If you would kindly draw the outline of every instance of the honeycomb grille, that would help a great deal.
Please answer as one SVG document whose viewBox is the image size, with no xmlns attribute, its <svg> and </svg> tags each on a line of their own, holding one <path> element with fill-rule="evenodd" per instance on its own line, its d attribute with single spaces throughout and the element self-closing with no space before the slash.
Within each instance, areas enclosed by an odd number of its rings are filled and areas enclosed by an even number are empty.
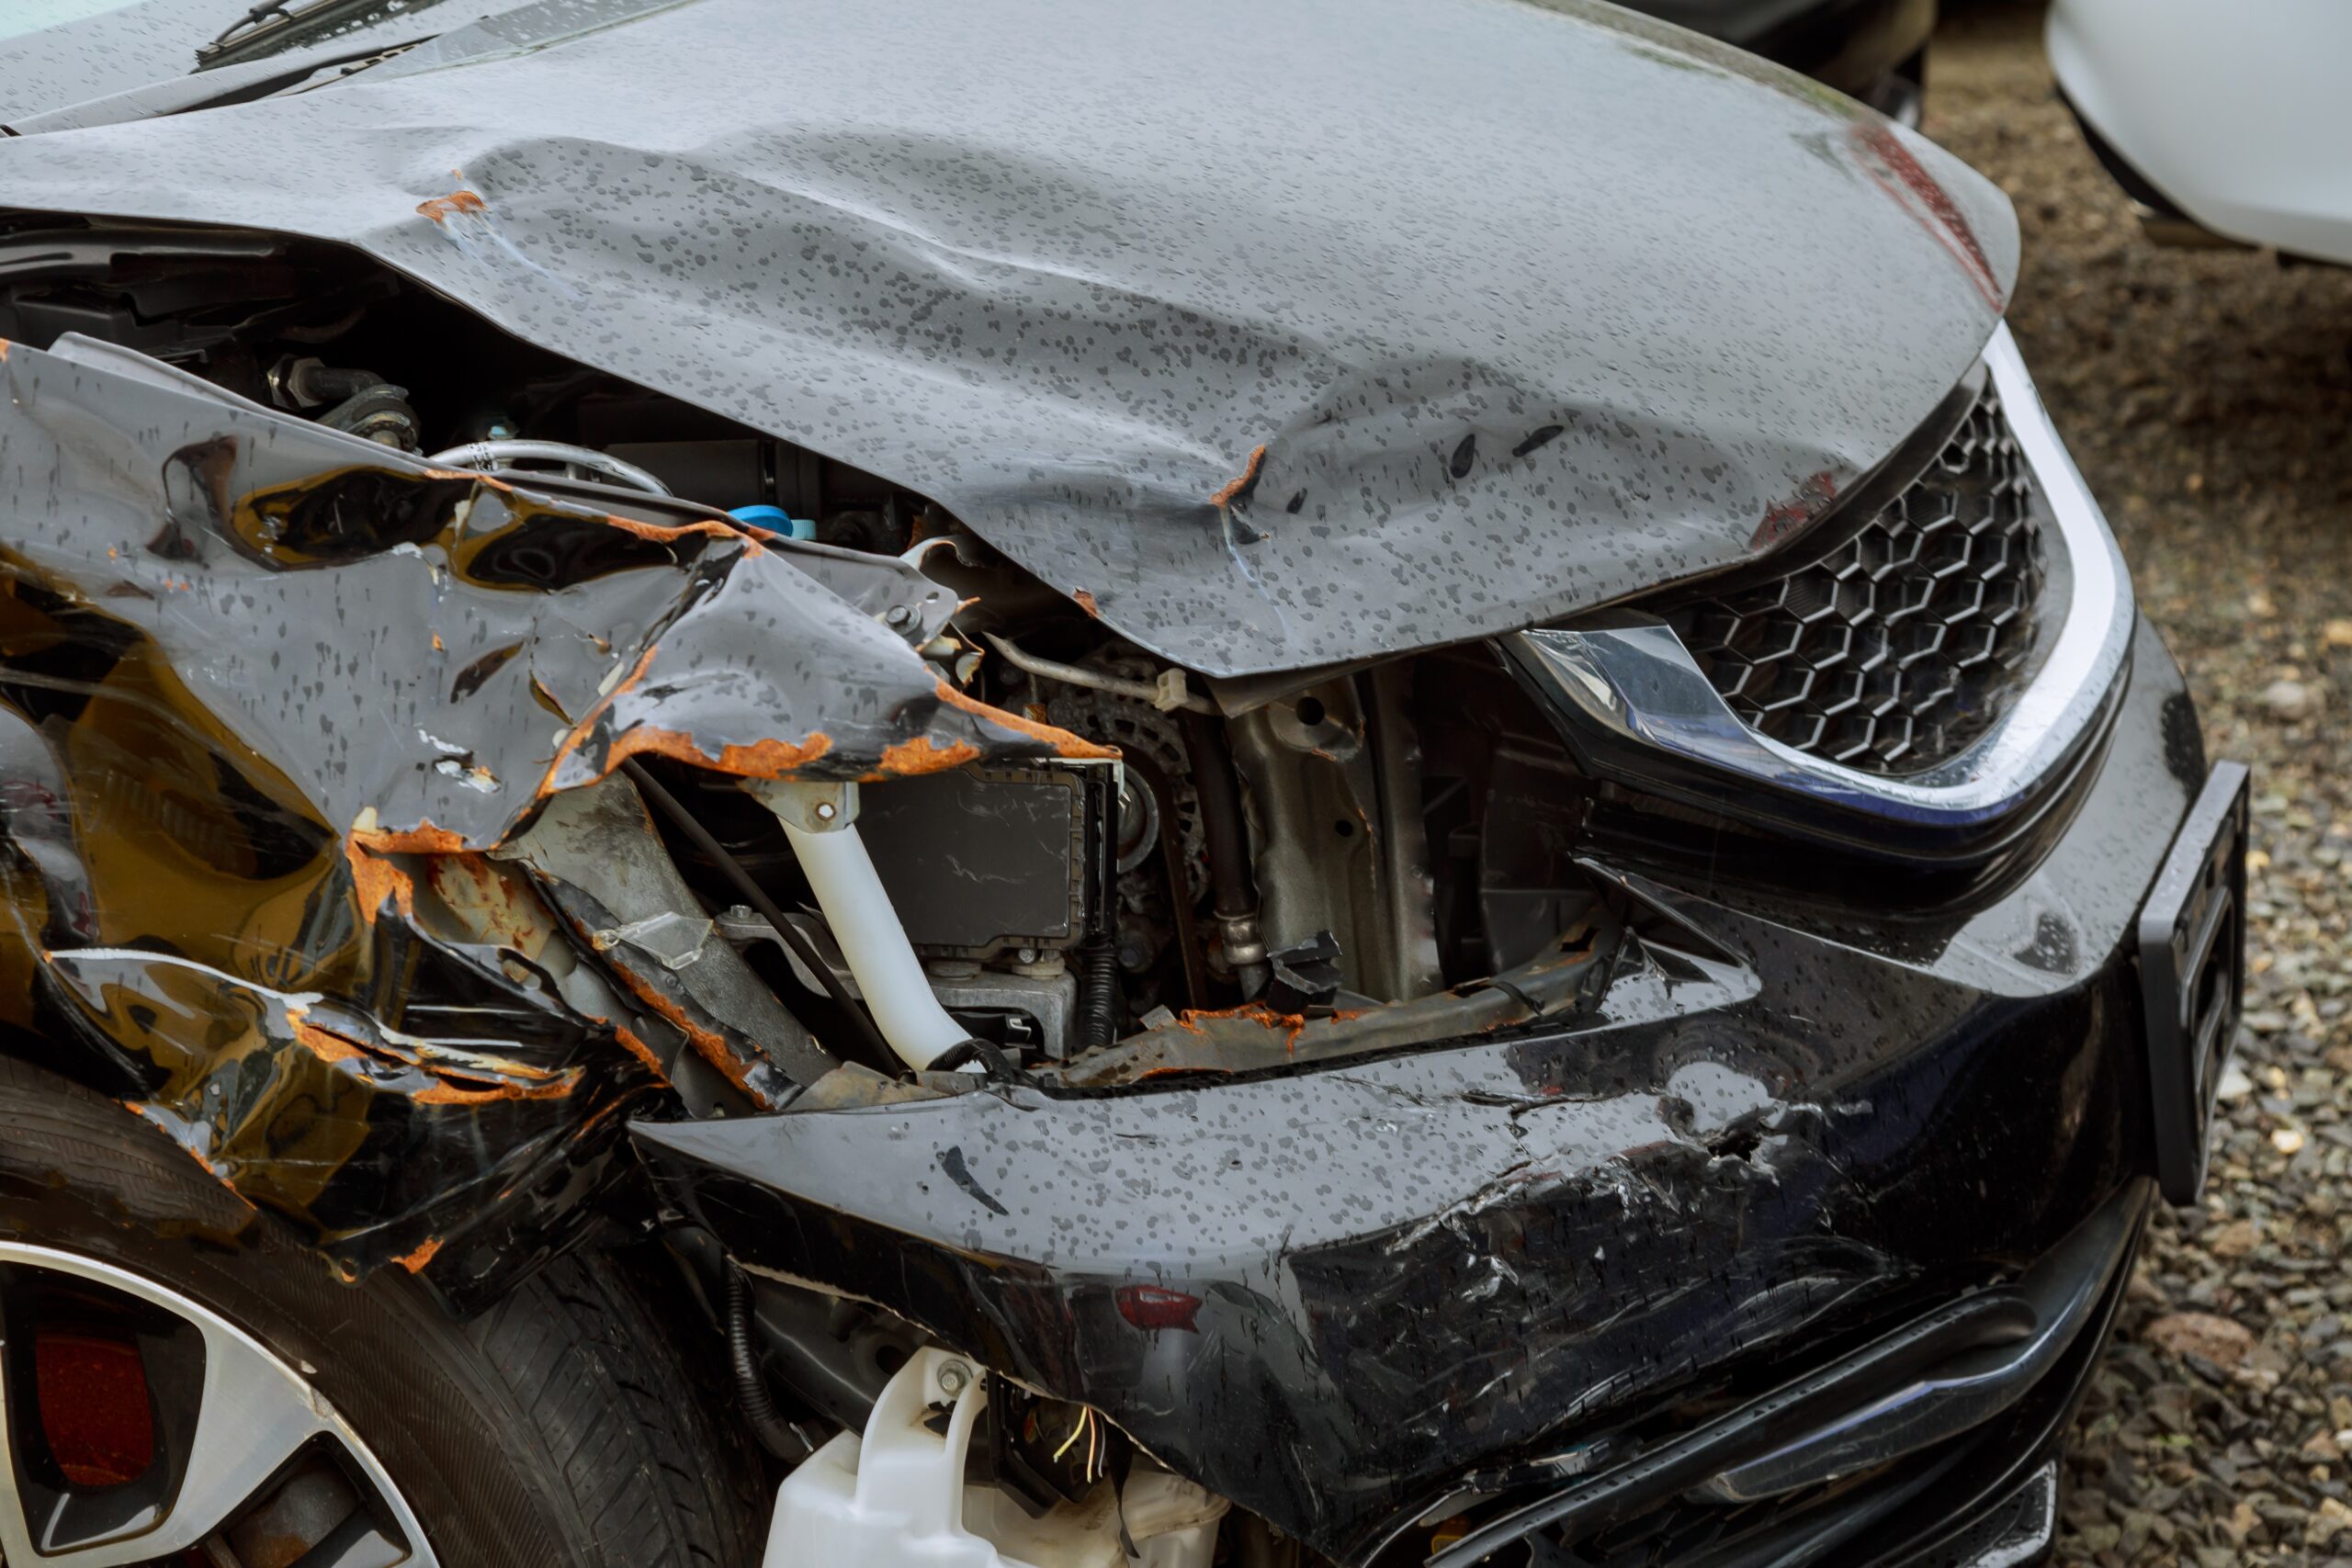
<svg viewBox="0 0 2352 1568">
<path fill-rule="evenodd" d="M 2035 606 L 2046 576 L 2044 547 L 2027 465 L 1989 387 L 1927 471 L 1840 548 L 1777 580 L 1682 605 L 1669 619 L 1718 693 L 1747 727 L 1792 749 L 1860 771 L 1896 775 L 1928 768 L 1960 752 L 1989 728 L 2030 677 L 2037 637 Z"/>
</svg>

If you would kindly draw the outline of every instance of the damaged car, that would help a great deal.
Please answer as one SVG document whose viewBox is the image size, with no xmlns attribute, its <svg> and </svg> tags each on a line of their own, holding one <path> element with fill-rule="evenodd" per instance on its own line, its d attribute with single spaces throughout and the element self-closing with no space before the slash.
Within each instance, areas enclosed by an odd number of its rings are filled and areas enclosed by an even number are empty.
<svg viewBox="0 0 2352 1568">
<path fill-rule="evenodd" d="M 1997 190 L 1912 132 L 1773 66 L 1604 5 L 1372 0 L 1348 6 L 867 4 L 549 0 L 207 98 L 131 88 L 0 141 L 0 1559 L 28 1565 L 1075 1565 L 2017 1563 L 2050 1541 L 2060 1448 L 2155 1202 L 2191 1202 L 2242 986 L 2245 771 L 2207 759 L 2190 700 L 2004 325 L 2018 231 Z"/>
</svg>

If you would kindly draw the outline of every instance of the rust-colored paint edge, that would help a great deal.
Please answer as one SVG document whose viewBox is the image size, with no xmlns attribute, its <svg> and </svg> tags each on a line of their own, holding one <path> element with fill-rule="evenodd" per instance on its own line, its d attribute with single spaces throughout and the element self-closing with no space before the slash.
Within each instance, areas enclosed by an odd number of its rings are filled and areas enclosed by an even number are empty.
<svg viewBox="0 0 2352 1568">
<path fill-rule="evenodd" d="M 646 1007 L 681 1032 L 695 1053 L 762 1111 L 772 1108 L 768 1097 L 751 1081 L 749 1069 L 730 1047 L 724 1035 L 697 1023 L 684 1012 L 684 1008 L 608 953 L 607 966 Z"/>
<path fill-rule="evenodd" d="M 1073 760 L 1112 760 L 1121 755 L 1116 748 L 1089 741 L 1061 728 L 993 706 L 961 691 L 943 680 L 936 682 L 936 692 L 942 703 L 1013 732 L 1051 746 L 1058 756 Z"/>
<path fill-rule="evenodd" d="M 461 188 L 445 196 L 431 197 L 418 204 L 414 210 L 438 226 L 454 215 L 481 213 L 487 210 L 487 201 L 478 193 L 469 188 Z"/>
<path fill-rule="evenodd" d="M 1211 504 L 1221 509 L 1228 507 L 1250 494 L 1258 481 L 1268 450 L 1267 445 L 1261 444 L 1252 449 L 1247 459 L 1242 473 L 1219 489 L 1211 498 Z"/>
<path fill-rule="evenodd" d="M 944 746 L 937 745 L 926 736 L 918 736 L 886 747 L 881 754 L 877 772 L 867 776 L 874 779 L 917 776 L 958 767 L 982 755 L 979 748 L 957 739 Z"/>
<path fill-rule="evenodd" d="M 611 526 L 642 538 L 667 543 L 695 536 L 715 537 L 742 546 L 745 558 L 755 558 L 765 553 L 765 547 L 751 532 L 707 519 L 676 525 L 659 524 L 607 513 L 601 519 Z"/>
<path fill-rule="evenodd" d="M 427 1267 L 444 1246 L 442 1238 L 429 1237 L 411 1252 L 394 1257 L 391 1260 L 413 1274 L 418 1273 Z"/>
<path fill-rule="evenodd" d="M 356 827 L 347 832 L 342 847 L 352 875 L 356 901 L 364 922 L 373 925 L 389 898 L 405 919 L 414 914 L 414 882 L 409 873 L 386 857 L 400 854 L 458 855 L 467 852 L 462 836 L 425 821 L 414 829 L 394 830 Z"/>
</svg>

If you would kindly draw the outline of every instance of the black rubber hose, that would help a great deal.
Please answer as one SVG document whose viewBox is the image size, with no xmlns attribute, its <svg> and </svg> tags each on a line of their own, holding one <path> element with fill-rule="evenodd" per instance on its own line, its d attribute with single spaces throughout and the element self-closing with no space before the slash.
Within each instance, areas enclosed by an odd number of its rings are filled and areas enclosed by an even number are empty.
<svg viewBox="0 0 2352 1568">
<path fill-rule="evenodd" d="M 730 1259 L 726 1262 L 725 1302 L 727 1337 L 739 1408 L 763 1447 L 778 1458 L 797 1463 L 813 1452 L 813 1446 L 778 1414 L 752 1341 L 752 1289 L 748 1274 Z"/>
<path fill-rule="evenodd" d="M 1079 949 L 1082 1035 L 1082 1046 L 1091 1049 L 1111 1045 L 1116 1034 L 1117 954 L 1115 941 L 1108 934 L 1098 934 L 1086 940 Z"/>
<path fill-rule="evenodd" d="M 1203 820 L 1215 911 L 1222 917 L 1253 914 L 1259 907 L 1250 861 L 1248 834 L 1236 769 L 1219 718 L 1185 710 L 1179 714 Z"/>
<path fill-rule="evenodd" d="M 899 1060 L 866 1012 L 800 931 L 784 914 L 737 860 L 693 814 L 636 760 L 627 759 L 620 767 L 650 803 L 718 867 L 745 904 L 768 921 L 824 989 L 876 1062 L 889 1063 Z"/>
<path fill-rule="evenodd" d="M 1255 918 L 1260 908 L 1250 862 L 1248 829 L 1236 767 L 1221 719 L 1187 709 L 1178 712 L 1201 812 L 1211 880 L 1213 909 L 1220 919 Z M 1252 964 L 1234 965 L 1247 996 L 1261 986 L 1268 972 L 1262 958 Z"/>
</svg>

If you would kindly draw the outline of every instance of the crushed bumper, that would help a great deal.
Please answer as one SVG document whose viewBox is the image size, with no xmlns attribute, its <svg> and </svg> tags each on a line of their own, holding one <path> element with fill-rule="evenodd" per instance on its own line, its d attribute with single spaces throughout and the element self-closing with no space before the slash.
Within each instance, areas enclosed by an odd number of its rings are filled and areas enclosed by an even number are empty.
<svg viewBox="0 0 2352 1568">
<path fill-rule="evenodd" d="M 2170 658 L 2143 625 L 2116 725 L 2070 813 L 1999 874 L 1927 912 L 1864 908 L 1864 898 L 1778 904 L 1620 865 L 1625 887 L 1693 934 L 1642 942 L 1580 1021 L 1326 1068 L 1080 1096 L 1006 1087 L 932 1102 L 635 1129 L 639 1147 L 667 1190 L 747 1260 L 879 1303 L 1035 1388 L 1098 1407 L 1163 1461 L 1344 1562 L 1444 1544 L 1414 1525 L 1468 1492 L 1516 1506 L 1655 1442 L 1657 1421 L 1694 1400 L 1717 1411 L 2042 1258 L 2103 1207 L 2137 1190 L 2151 1158 L 2134 919 L 2206 770 L 2192 712 Z M 1980 1430 L 2024 1421 L 1994 1475 L 1952 1460 L 1905 1517 L 1954 1529 L 2007 1504 L 2064 1418 L 2048 1414 L 2055 1371 Z M 2064 1348 L 2088 1366 L 2105 1314 Z"/>
</svg>

